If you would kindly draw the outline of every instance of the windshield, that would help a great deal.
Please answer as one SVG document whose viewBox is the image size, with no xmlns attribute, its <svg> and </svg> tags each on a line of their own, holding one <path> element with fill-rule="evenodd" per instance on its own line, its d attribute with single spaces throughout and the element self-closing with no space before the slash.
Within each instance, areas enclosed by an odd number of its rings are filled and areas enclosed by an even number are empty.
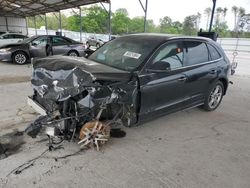
<svg viewBox="0 0 250 188">
<path fill-rule="evenodd" d="M 94 52 L 89 58 L 89 59 L 100 63 L 103 64 L 114 67 L 122 70 L 131 71 L 139 67 L 144 61 L 152 52 L 154 48 L 159 44 L 154 41 L 154 40 L 141 37 L 121 37 L 107 43 L 103 46 Z"/>
</svg>

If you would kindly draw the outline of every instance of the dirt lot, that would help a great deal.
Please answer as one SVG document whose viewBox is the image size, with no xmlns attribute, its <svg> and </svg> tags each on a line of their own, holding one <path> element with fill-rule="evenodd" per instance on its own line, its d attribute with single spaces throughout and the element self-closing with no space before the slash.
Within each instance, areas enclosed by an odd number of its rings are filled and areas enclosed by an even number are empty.
<svg viewBox="0 0 250 188">
<path fill-rule="evenodd" d="M 47 151 L 46 141 L 43 136 L 33 140 L 20 133 L 37 115 L 26 104 L 26 96 L 32 93 L 29 81 L 30 73 L 29 65 L 19 66 L 0 62 L 0 136 L 0 143 L 9 145 L 8 157 L 0 160 L 0 187 L 68 187 L 132 187 L 169 187 L 173 188 L 184 187 L 199 188 L 203 187 L 220 188 L 243 188 L 250 187 L 250 76 L 250 54 L 240 54 L 238 59 L 239 65 L 238 72 L 230 79 L 235 83 L 229 87 L 228 93 L 224 98 L 220 107 L 214 112 L 208 113 L 197 108 L 180 112 L 157 119 L 135 128 L 124 128 L 127 134 L 125 138 L 112 138 L 99 152 L 92 150 L 80 151 L 77 143 L 67 142 L 62 143 L 62 147 L 52 152 Z M 18 169 L 16 168 L 24 163 L 25 165 Z"/>
</svg>

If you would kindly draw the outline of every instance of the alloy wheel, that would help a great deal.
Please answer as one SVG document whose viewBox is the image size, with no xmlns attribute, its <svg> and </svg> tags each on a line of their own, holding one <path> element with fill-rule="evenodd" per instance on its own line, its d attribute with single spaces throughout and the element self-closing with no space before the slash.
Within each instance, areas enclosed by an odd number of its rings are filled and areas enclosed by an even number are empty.
<svg viewBox="0 0 250 188">
<path fill-rule="evenodd" d="M 223 94 L 223 92 L 222 94 L 223 90 L 221 86 L 222 85 L 216 85 L 216 86 L 211 92 L 209 98 L 208 104 L 211 109 L 212 109 L 216 108 L 219 104 L 222 98 Z"/>
<path fill-rule="evenodd" d="M 17 54 L 16 53 L 15 58 L 16 63 L 20 64 L 24 64 L 26 61 L 27 60 L 25 55 L 23 54 Z"/>
</svg>

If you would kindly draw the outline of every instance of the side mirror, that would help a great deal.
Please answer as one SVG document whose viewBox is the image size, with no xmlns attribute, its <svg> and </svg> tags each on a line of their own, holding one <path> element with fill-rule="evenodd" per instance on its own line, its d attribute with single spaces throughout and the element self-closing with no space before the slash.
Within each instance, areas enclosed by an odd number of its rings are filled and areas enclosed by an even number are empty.
<svg viewBox="0 0 250 188">
<path fill-rule="evenodd" d="M 33 46 L 37 46 L 37 44 L 33 42 L 30 44 Z"/>
<path fill-rule="evenodd" d="M 170 64 L 168 62 L 162 61 L 158 61 L 154 63 L 149 67 L 150 68 L 146 70 L 149 72 L 155 72 L 153 73 L 162 72 L 169 72 L 171 71 Z"/>
</svg>

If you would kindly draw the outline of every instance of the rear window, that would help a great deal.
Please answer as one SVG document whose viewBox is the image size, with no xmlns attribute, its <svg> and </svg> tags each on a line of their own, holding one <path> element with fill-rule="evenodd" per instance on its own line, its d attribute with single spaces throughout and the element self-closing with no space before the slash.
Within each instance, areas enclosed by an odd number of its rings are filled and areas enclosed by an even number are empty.
<svg viewBox="0 0 250 188">
<path fill-rule="evenodd" d="M 216 47 L 211 46 L 213 45 L 207 44 L 210 55 L 210 59 L 212 60 L 216 60 L 222 57 L 221 56 L 219 53 L 215 48 Z"/>
<path fill-rule="evenodd" d="M 209 60 L 208 50 L 206 44 L 202 42 L 194 41 L 189 41 L 185 42 L 185 61 L 188 66 L 197 64 L 202 63 L 210 61 Z"/>
</svg>

